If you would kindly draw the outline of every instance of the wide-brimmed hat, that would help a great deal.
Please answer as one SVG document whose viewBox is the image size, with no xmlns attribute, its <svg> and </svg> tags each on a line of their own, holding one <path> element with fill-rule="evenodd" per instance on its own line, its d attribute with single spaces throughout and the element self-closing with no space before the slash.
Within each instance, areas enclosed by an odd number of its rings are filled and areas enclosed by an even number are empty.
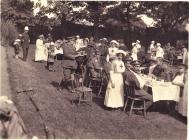
<svg viewBox="0 0 189 140">
<path fill-rule="evenodd" d="M 11 117 L 9 116 L 10 114 L 10 113 L 14 106 L 12 101 L 6 96 L 0 96 L 0 114 L 6 117 Z"/>
<path fill-rule="evenodd" d="M 16 39 L 15 42 L 20 42 L 21 40 L 20 39 Z"/>
<path fill-rule="evenodd" d="M 137 43 L 140 43 L 140 40 L 136 40 Z"/>
<path fill-rule="evenodd" d="M 55 42 L 59 43 L 63 42 L 59 39 Z"/>
<path fill-rule="evenodd" d="M 122 55 L 126 56 L 126 52 L 123 50 L 118 50 L 116 51 L 116 55 L 119 54 L 124 54 Z"/>
<path fill-rule="evenodd" d="M 44 35 L 39 35 L 39 38 L 44 38 Z"/>
<path fill-rule="evenodd" d="M 113 40 L 109 43 L 112 44 L 113 43 L 117 45 L 118 46 L 119 46 L 119 42 L 115 41 L 117 40 Z"/>
</svg>

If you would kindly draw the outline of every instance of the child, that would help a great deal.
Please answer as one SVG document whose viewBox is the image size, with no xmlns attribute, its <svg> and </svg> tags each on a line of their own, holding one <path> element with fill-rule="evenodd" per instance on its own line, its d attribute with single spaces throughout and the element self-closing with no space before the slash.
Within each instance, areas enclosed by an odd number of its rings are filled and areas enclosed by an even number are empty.
<svg viewBox="0 0 189 140">
<path fill-rule="evenodd" d="M 47 69 L 50 71 L 55 71 L 53 68 L 55 57 L 55 47 L 54 42 L 51 42 L 49 47 L 48 50 L 48 54 L 47 65 Z"/>
<path fill-rule="evenodd" d="M 18 59 L 18 58 L 20 47 L 21 43 L 20 45 L 21 41 L 20 39 L 16 39 L 13 44 L 15 51 L 15 58 Z"/>
</svg>

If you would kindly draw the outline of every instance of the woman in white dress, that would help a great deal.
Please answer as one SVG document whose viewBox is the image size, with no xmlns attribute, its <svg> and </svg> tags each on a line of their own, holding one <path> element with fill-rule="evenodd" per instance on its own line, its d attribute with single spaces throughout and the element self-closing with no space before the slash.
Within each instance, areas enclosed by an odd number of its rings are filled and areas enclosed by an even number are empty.
<svg viewBox="0 0 189 140">
<path fill-rule="evenodd" d="M 40 35 L 39 37 L 40 38 L 36 40 L 36 46 L 35 55 L 35 59 L 36 63 L 38 61 L 47 61 L 47 57 L 48 57 L 46 53 L 48 53 L 45 51 L 47 51 L 44 44 L 44 35 Z"/>
<path fill-rule="evenodd" d="M 137 61 L 138 59 L 138 55 L 137 57 L 138 51 L 137 44 L 136 43 L 132 43 L 132 48 L 133 46 L 131 56 L 133 60 L 133 61 Z"/>
<path fill-rule="evenodd" d="M 125 70 L 125 66 L 123 61 L 122 60 L 122 59 L 125 54 L 125 52 L 121 50 L 118 50 L 117 53 L 117 57 L 112 63 L 112 67 L 109 72 L 110 73 L 110 77 L 107 88 L 104 103 L 104 105 L 108 107 L 116 109 L 116 108 L 123 107 L 124 105 L 124 87 L 123 76 L 122 74 Z"/>
<path fill-rule="evenodd" d="M 183 90 L 180 90 L 181 97 L 180 98 L 178 105 L 177 110 L 182 116 L 187 117 L 187 109 L 188 93 L 188 74 L 186 66 L 187 68 L 187 66 L 183 64 L 183 65 L 178 66 L 179 68 L 179 72 L 174 79 L 172 83 L 181 87 L 179 88 Z"/>
<path fill-rule="evenodd" d="M 109 58 L 111 57 L 115 57 L 118 50 L 119 44 L 116 40 L 112 40 L 110 43 L 110 47 L 108 49 L 108 54 L 106 58 L 106 61 L 109 62 Z"/>
</svg>

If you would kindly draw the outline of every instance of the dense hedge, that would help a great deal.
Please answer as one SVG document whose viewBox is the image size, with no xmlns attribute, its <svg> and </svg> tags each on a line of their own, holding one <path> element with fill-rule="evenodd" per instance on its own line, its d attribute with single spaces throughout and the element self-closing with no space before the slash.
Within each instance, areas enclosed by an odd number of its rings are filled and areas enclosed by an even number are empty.
<svg viewBox="0 0 189 140">
<path fill-rule="evenodd" d="M 14 24 L 9 20 L 6 21 L 2 19 L 1 22 L 1 43 L 4 47 L 5 46 L 12 44 L 14 40 L 18 37 L 18 33 Z"/>
</svg>

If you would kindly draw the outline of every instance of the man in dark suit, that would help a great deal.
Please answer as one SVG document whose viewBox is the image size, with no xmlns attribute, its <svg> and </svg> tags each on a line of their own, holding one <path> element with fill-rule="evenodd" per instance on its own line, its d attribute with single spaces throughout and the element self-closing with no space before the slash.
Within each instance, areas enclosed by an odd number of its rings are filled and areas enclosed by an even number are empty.
<svg viewBox="0 0 189 140">
<path fill-rule="evenodd" d="M 22 41 L 23 55 L 23 61 L 26 61 L 28 54 L 30 39 L 30 38 L 28 34 L 29 29 L 28 26 L 25 26 L 23 35 L 22 36 Z"/>
<path fill-rule="evenodd" d="M 77 67 L 77 64 L 75 59 L 76 55 L 76 48 L 74 46 L 74 41 L 72 37 L 68 37 L 69 40 L 67 44 L 63 47 L 64 57 L 63 61 L 62 62 L 63 72 L 64 78 L 64 82 L 66 86 L 67 89 L 70 90 L 71 90 L 71 81 L 73 78 L 73 74 L 75 71 Z M 61 84 L 62 86 L 63 81 L 62 79 L 60 86 Z"/>
<path fill-rule="evenodd" d="M 133 66 L 132 70 L 129 68 L 127 68 L 123 75 L 125 82 L 125 84 L 129 86 L 133 86 L 134 87 L 135 95 L 138 98 L 145 99 L 147 101 L 146 106 L 147 109 L 151 106 L 153 102 L 152 102 L 153 100 L 152 95 L 146 92 L 143 88 L 144 85 L 142 84 L 145 84 L 140 81 L 139 80 L 136 76 L 136 75 L 140 76 L 138 75 L 140 71 L 140 63 L 136 61 L 136 62 L 131 63 Z"/>
</svg>

